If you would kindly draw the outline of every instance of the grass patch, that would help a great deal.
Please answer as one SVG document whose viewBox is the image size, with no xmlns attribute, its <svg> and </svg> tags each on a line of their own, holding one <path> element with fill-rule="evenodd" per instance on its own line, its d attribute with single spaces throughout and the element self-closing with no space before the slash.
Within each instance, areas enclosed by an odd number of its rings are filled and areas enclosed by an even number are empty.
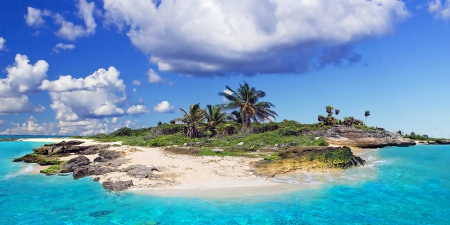
<svg viewBox="0 0 450 225">
<path fill-rule="evenodd" d="M 270 156 L 255 164 L 255 174 L 260 175 L 273 176 L 277 174 L 281 174 L 291 172 L 296 170 L 317 171 L 338 171 L 347 168 L 363 164 L 365 161 L 358 157 L 353 155 L 350 148 L 345 146 L 346 147 L 305 147 L 287 150 Z"/>
<path fill-rule="evenodd" d="M 46 169 L 40 170 L 40 173 L 43 173 L 47 175 L 53 175 L 57 174 L 61 172 L 63 168 L 63 164 L 65 163 L 61 163 L 57 165 L 52 165 L 50 166 Z"/>
<path fill-rule="evenodd" d="M 36 163 L 43 166 L 50 165 L 57 165 L 61 164 L 62 160 L 61 162 L 59 159 L 51 157 L 48 157 L 44 155 L 32 153 L 33 154 L 28 154 L 22 157 L 17 158 L 12 161 L 15 162 L 23 162 L 21 161 L 28 163 Z"/>
</svg>

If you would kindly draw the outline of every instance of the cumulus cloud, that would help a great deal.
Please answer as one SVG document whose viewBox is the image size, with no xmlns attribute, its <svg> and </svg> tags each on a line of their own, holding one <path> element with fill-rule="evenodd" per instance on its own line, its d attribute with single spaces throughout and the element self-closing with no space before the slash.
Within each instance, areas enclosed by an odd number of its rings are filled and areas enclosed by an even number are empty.
<svg viewBox="0 0 450 225">
<path fill-rule="evenodd" d="M 161 113 L 173 113 L 174 111 L 174 107 L 170 105 L 171 104 L 167 101 L 162 101 L 161 103 L 157 104 L 158 105 L 154 107 L 154 111 Z"/>
<path fill-rule="evenodd" d="M 113 67 L 109 67 L 108 70 L 100 69 L 85 78 L 73 78 L 69 75 L 60 77 L 59 79 L 54 81 L 44 80 L 39 88 L 48 91 L 53 102 L 50 107 L 55 111 L 57 120 L 69 122 L 72 121 L 82 121 L 89 118 L 95 118 L 114 117 L 124 115 L 125 111 L 120 106 L 126 101 L 126 96 L 125 91 L 126 87 L 123 82 L 119 77 L 120 72 Z"/>
<path fill-rule="evenodd" d="M 57 36 L 72 41 L 79 37 L 87 36 L 95 34 L 95 29 L 97 25 L 93 16 L 95 8 L 95 3 L 93 2 L 89 3 L 85 0 L 79 0 L 78 5 L 77 4 L 79 10 L 78 12 L 79 16 L 83 18 L 86 28 L 84 28 L 81 26 L 65 20 L 63 16 L 59 14 L 55 14 L 54 17 L 56 23 L 61 25 L 61 27 L 56 33 Z"/>
<path fill-rule="evenodd" d="M 127 109 L 127 114 L 134 115 L 145 114 L 149 112 L 149 111 L 145 105 L 136 105 L 134 106 L 133 106 Z"/>
<path fill-rule="evenodd" d="M 16 124 L 16 127 L 7 129 L 5 131 L 1 132 L 0 133 L 0 134 L 7 135 L 11 135 L 18 134 L 22 135 L 26 134 L 31 135 L 38 134 L 43 135 L 53 135 L 57 133 L 58 129 L 58 127 L 56 123 L 46 123 L 38 124 L 36 119 L 32 116 L 30 116 L 26 121 L 21 124 Z"/>
<path fill-rule="evenodd" d="M 327 58 L 327 62 L 333 64 L 339 59 L 344 65 L 355 59 L 357 52 L 347 52 L 346 56 L 338 55 L 334 58 L 321 54 L 334 53 L 322 49 L 350 46 L 359 41 L 393 32 L 394 24 L 410 16 L 403 1 L 393 0 L 365 1 L 345 0 L 340 1 L 330 0 L 303 1 L 293 0 L 250 0 L 246 1 L 234 0 L 225 1 L 213 0 L 168 1 L 134 0 L 124 1 L 104 0 L 105 24 L 114 24 L 121 29 L 128 29 L 127 34 L 133 44 L 139 49 L 150 56 L 150 60 L 158 66 L 159 71 L 177 72 L 199 76 L 242 74 L 253 75 L 259 73 L 304 73 L 313 68 L 320 68 L 323 61 L 317 62 L 318 58 Z"/>
<path fill-rule="evenodd" d="M 53 51 L 56 51 L 54 52 L 59 53 L 60 50 L 71 50 L 75 48 L 75 45 L 71 44 L 66 44 L 60 43 L 56 45 L 53 49 Z"/>
<path fill-rule="evenodd" d="M 450 20 L 450 0 L 444 0 L 445 2 L 446 3 L 442 3 L 441 0 L 435 0 L 431 2 L 430 1 L 428 9 L 430 13 L 434 14 L 435 18 L 437 19 L 446 20 L 446 21 Z"/>
<path fill-rule="evenodd" d="M 24 16 L 26 23 L 31 27 L 38 27 L 44 25 L 45 23 L 43 16 L 50 16 L 51 14 L 52 13 L 48 10 L 42 10 L 31 7 L 27 7 L 27 14 L 25 15 Z"/>
<path fill-rule="evenodd" d="M 15 62 L 13 66 L 6 67 L 6 71 L 8 72 L 7 78 L 0 78 L 0 113 L 4 113 L 8 114 L 11 113 L 34 112 L 41 112 L 46 109 L 42 106 L 34 106 L 29 100 L 27 94 L 32 93 L 39 92 L 39 87 L 44 79 L 47 77 L 48 63 L 42 60 L 40 60 L 33 65 L 29 64 L 28 56 L 17 54 L 15 58 Z"/>
<path fill-rule="evenodd" d="M 162 83 L 164 82 L 162 78 L 152 69 L 149 69 L 148 74 L 147 72 L 148 76 L 148 81 L 151 83 Z"/>
<path fill-rule="evenodd" d="M 132 83 L 134 86 L 140 86 L 141 84 L 141 82 L 137 80 L 133 80 Z"/>
<path fill-rule="evenodd" d="M 4 50 L 5 46 L 5 44 L 6 40 L 2 37 L 0 37 L 0 51 L 3 50 Z"/>
</svg>

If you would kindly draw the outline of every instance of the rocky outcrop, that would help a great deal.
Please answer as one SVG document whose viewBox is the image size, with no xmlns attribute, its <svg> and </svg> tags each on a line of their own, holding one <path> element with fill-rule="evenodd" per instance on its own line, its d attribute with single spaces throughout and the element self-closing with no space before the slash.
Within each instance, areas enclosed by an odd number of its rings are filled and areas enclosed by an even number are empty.
<svg viewBox="0 0 450 225">
<path fill-rule="evenodd" d="M 33 150 L 35 154 L 46 155 L 50 156 L 51 155 L 56 155 L 60 156 L 67 155 L 70 153 L 74 153 L 82 155 L 90 155 L 95 154 L 104 149 L 108 148 L 108 146 L 106 145 L 93 145 L 85 146 L 79 145 L 85 143 L 81 141 L 67 141 L 69 142 L 62 141 L 62 142 L 54 144 L 47 144 L 41 147 L 33 149 Z"/>
<path fill-rule="evenodd" d="M 73 178 L 76 179 L 82 178 L 87 176 L 98 175 L 102 175 L 104 174 L 119 171 L 115 168 L 107 167 L 99 165 L 86 165 L 88 166 L 84 166 L 76 168 L 73 171 Z"/>
<path fill-rule="evenodd" d="M 137 164 L 139 165 L 132 165 L 128 167 L 121 170 L 122 172 L 126 172 L 129 176 L 137 178 L 144 178 L 155 179 L 159 177 L 153 173 L 153 171 L 157 171 L 160 172 L 166 170 L 168 170 L 164 167 L 157 167 L 151 166 L 153 167 L 146 167 L 148 166 Z"/>
<path fill-rule="evenodd" d="M 124 191 L 133 186 L 133 184 L 132 180 L 127 180 L 129 181 L 106 181 L 102 184 L 103 188 L 104 188 L 111 191 Z"/>
<path fill-rule="evenodd" d="M 310 133 L 311 135 L 320 136 L 324 138 L 328 142 L 331 144 L 340 145 L 351 146 L 365 148 L 376 148 L 390 146 L 395 146 L 404 147 L 409 146 L 416 145 L 415 141 L 407 138 L 403 138 L 400 134 L 387 131 L 383 130 L 364 130 L 355 128 L 353 127 L 337 126 L 326 130 L 312 131 Z"/>
<path fill-rule="evenodd" d="M 342 147 L 302 147 L 290 149 L 284 151 L 260 161 L 255 164 L 255 174 L 259 175 L 272 176 L 279 174 L 282 174 L 298 170 L 307 171 L 316 171 L 325 172 L 345 169 L 364 165 L 365 161 L 361 158 L 354 155 L 349 147 L 344 146 Z"/>
<path fill-rule="evenodd" d="M 450 144 L 450 140 L 444 139 L 440 140 L 436 140 L 436 143 L 439 144 Z"/>
<path fill-rule="evenodd" d="M 95 162 L 106 162 L 121 157 L 120 153 L 116 151 L 102 150 L 100 151 L 99 152 L 99 157 L 95 158 L 94 161 Z"/>
<path fill-rule="evenodd" d="M 87 157 L 83 156 L 79 156 L 77 157 L 72 159 L 66 162 L 63 166 L 63 171 L 66 172 L 72 172 L 76 169 L 80 167 L 85 166 L 91 164 L 90 160 Z"/>
</svg>

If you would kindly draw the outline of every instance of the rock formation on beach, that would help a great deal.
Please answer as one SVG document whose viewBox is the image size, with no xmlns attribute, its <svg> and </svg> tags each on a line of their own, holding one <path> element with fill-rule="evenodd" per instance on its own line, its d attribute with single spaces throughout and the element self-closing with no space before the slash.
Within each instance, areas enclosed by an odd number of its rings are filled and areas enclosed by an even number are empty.
<svg viewBox="0 0 450 225">
<path fill-rule="evenodd" d="M 351 127 L 340 126 L 336 126 L 326 130 L 311 131 L 310 134 L 323 137 L 328 143 L 336 145 L 351 146 L 365 148 L 376 148 L 390 146 L 397 146 L 401 147 L 410 146 L 416 145 L 415 141 L 407 138 L 403 138 L 400 134 L 378 129 L 376 130 L 364 130 Z"/>
</svg>

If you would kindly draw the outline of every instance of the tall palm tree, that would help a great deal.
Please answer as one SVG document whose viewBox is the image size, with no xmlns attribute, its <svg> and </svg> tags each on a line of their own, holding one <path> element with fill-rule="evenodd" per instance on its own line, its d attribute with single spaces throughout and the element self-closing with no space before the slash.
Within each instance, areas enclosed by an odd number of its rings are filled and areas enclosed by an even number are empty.
<svg viewBox="0 0 450 225">
<path fill-rule="evenodd" d="M 197 138 L 199 137 L 199 133 L 197 127 L 202 125 L 204 123 L 205 115 L 205 111 L 200 108 L 200 103 L 196 103 L 198 104 L 191 105 L 188 112 L 181 108 L 179 109 L 184 112 L 183 118 L 177 118 L 176 120 L 181 122 L 185 124 L 186 128 L 185 132 L 186 136 L 190 137 L 191 138 Z"/>
<path fill-rule="evenodd" d="M 370 117 L 370 111 L 366 110 L 365 113 L 366 121 L 367 123 L 367 119 L 369 115 Z"/>
<path fill-rule="evenodd" d="M 221 124 L 226 122 L 230 117 L 224 110 L 222 105 L 217 105 L 213 106 L 208 104 L 205 110 L 205 115 L 207 123 L 207 128 L 210 132 L 211 131 L 213 137 L 217 133 L 216 131 L 216 127 Z"/>
<path fill-rule="evenodd" d="M 231 94 L 224 92 L 219 93 L 219 95 L 224 97 L 231 102 L 224 105 L 226 109 L 239 109 L 239 111 L 242 115 L 244 120 L 243 123 L 245 127 L 249 126 L 251 122 L 270 121 L 277 116 L 278 116 L 276 112 L 270 109 L 271 107 L 275 107 L 272 103 L 268 102 L 259 101 L 259 99 L 266 96 L 265 91 L 257 90 L 253 87 L 250 88 L 248 84 L 244 81 L 244 85 L 240 84 L 240 87 L 236 91 L 230 87 L 226 86 L 227 90 L 231 92 Z"/>
</svg>

